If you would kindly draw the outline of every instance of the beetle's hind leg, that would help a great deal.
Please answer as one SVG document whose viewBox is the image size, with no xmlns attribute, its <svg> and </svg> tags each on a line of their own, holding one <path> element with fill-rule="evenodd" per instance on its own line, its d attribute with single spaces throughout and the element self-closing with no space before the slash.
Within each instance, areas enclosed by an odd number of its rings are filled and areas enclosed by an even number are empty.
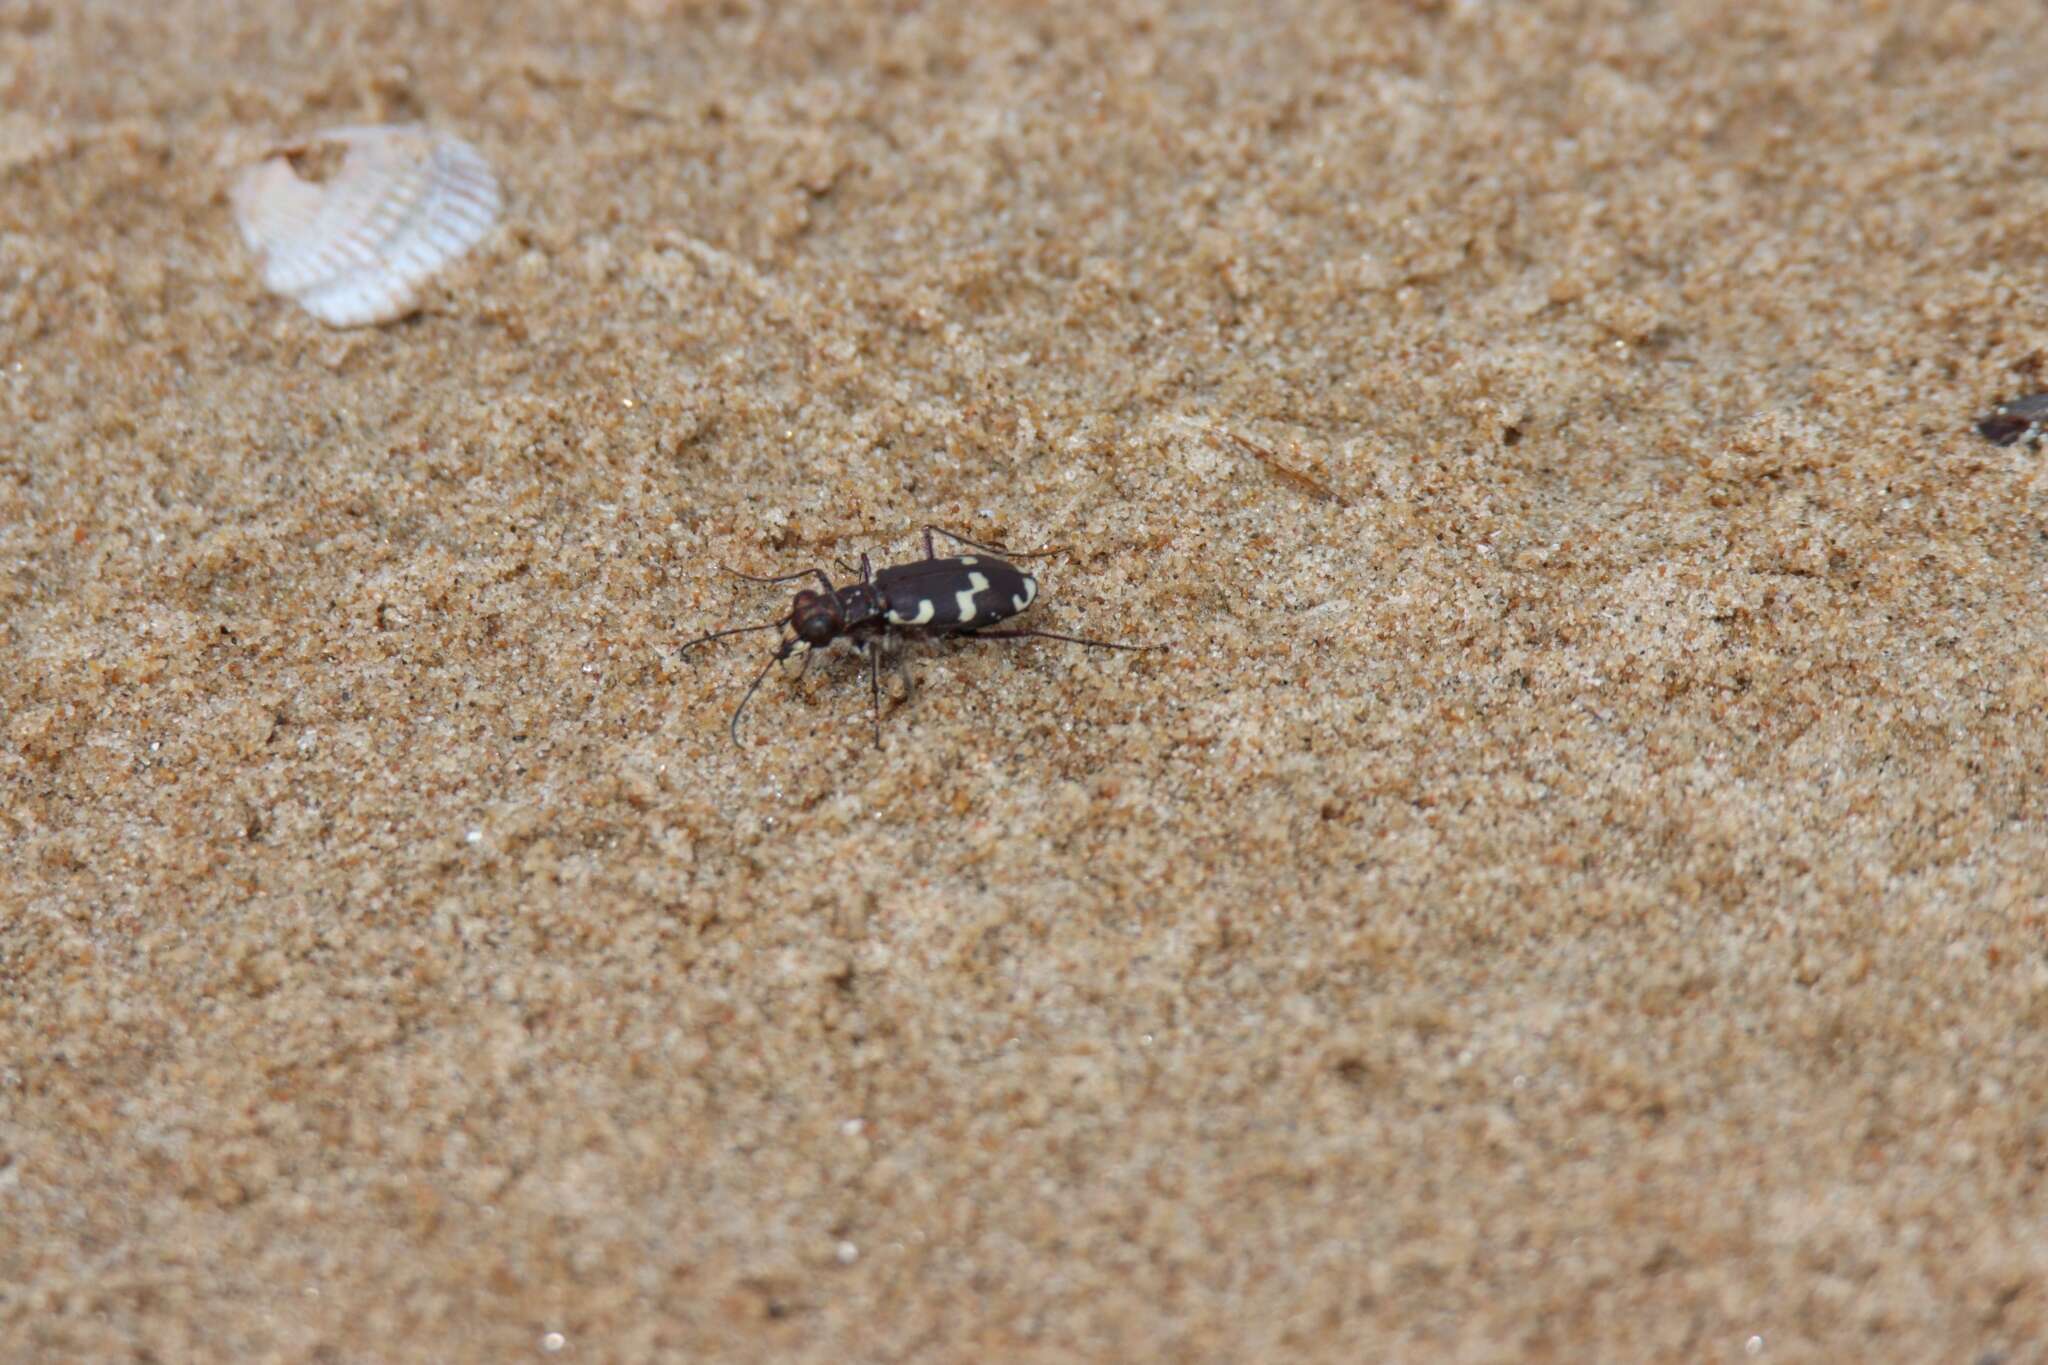
<svg viewBox="0 0 2048 1365">
<path fill-rule="evenodd" d="M 1162 651 L 1169 649 L 1167 645 L 1108 641 L 1036 629 L 983 629 L 956 631 L 952 638 L 966 640 L 1003 640 L 1048 639 L 1092 647 L 1137 652 Z"/>
<path fill-rule="evenodd" d="M 925 551 L 927 559 L 936 558 L 933 535 L 939 535 L 966 547 L 981 550 L 994 555 L 1017 559 L 1044 557 L 1062 552 L 1063 547 L 1055 546 L 1032 552 L 1016 551 L 975 541 L 934 525 L 928 525 L 923 528 L 923 536 Z"/>
</svg>

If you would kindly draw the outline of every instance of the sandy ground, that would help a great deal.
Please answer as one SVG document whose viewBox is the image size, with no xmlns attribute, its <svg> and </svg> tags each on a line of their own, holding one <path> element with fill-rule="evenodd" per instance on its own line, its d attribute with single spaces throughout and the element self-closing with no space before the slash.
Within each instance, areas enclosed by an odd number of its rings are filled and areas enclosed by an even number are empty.
<svg viewBox="0 0 2048 1365">
<path fill-rule="evenodd" d="M 0 4 L 0 1360 L 1917 1360 L 2048 1359 L 2047 476 L 2040 451 L 1983 442 L 1971 419 L 2048 381 L 2048 94 L 2033 4 L 580 4 Z M 266 139 L 374 119 L 426 119 L 473 139 L 502 173 L 506 220 L 404 323 L 336 334 L 263 291 L 230 223 L 226 169 Z M 737 750 L 724 726 L 769 636 L 676 653 L 691 633 L 784 611 L 788 593 L 722 577 L 908 554 L 926 521 L 1015 547 L 1053 545 L 1037 625 L 1173 646 L 1142 657 L 1043 644 L 924 646 L 877 754 L 853 660 L 764 685 Z"/>
</svg>

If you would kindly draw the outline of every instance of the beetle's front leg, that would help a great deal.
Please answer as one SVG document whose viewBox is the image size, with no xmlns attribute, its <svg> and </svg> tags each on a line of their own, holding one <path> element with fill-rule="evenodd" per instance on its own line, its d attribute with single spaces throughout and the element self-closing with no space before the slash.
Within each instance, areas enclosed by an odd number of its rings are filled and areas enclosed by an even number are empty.
<svg viewBox="0 0 2048 1365">
<path fill-rule="evenodd" d="M 879 675 L 881 647 L 879 639 L 864 641 L 861 647 L 868 656 L 871 688 L 871 714 L 875 744 L 878 751 L 883 747 L 882 743 L 880 721 L 880 692 Z"/>
<path fill-rule="evenodd" d="M 899 701 L 899 707 L 908 704 L 911 700 L 915 690 L 914 678 L 909 668 L 906 652 L 899 651 L 894 658 L 893 663 L 895 672 L 903 687 L 902 695 Z"/>
</svg>

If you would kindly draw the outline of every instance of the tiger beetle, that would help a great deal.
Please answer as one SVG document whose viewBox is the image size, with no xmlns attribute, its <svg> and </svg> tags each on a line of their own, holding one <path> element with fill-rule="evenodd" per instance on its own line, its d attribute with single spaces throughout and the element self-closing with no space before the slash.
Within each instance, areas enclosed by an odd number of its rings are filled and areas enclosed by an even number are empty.
<svg viewBox="0 0 2048 1365">
<path fill-rule="evenodd" d="M 843 638 L 868 659 L 875 742 L 881 748 L 880 669 L 884 648 L 906 639 L 945 637 L 975 640 L 1052 639 L 1094 648 L 1134 651 L 1161 650 L 1167 646 L 1118 643 L 1035 629 L 988 629 L 1028 609 L 1038 595 L 1038 580 L 1005 560 L 974 555 L 937 556 L 934 534 L 989 555 L 1037 558 L 1057 551 L 1017 553 L 973 541 L 933 525 L 923 528 L 924 559 L 874 570 L 866 552 L 859 557 L 860 582 L 837 588 L 821 567 L 773 578 L 726 571 L 748 582 L 777 584 L 815 578 L 820 589 L 799 589 L 788 613 L 770 622 L 709 632 L 680 646 L 678 655 L 706 642 L 744 633 L 788 628 L 793 631 L 771 654 L 742 697 L 729 722 L 729 734 L 737 747 L 741 716 L 771 669 L 801 651 L 804 658 L 800 679 L 814 654 Z M 900 657 L 894 661 L 907 699 L 913 687 L 910 676 Z"/>
</svg>

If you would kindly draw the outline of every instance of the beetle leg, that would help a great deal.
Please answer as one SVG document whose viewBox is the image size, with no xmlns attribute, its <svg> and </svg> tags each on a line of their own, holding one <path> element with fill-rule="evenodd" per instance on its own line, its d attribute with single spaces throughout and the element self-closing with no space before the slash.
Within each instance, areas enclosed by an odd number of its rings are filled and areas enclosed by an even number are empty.
<svg viewBox="0 0 2048 1365">
<path fill-rule="evenodd" d="M 906 655 L 900 651 L 895 657 L 894 664 L 895 671 L 904 689 L 898 706 L 908 705 L 915 692 L 914 679 L 909 667 Z"/>
<path fill-rule="evenodd" d="M 1026 629 L 1006 630 L 985 629 L 956 632 L 953 638 L 971 640 L 1005 640 L 1043 638 L 1075 643 L 1086 646 L 1139 652 L 1167 650 L 1168 646 L 1163 644 L 1137 644 L 1105 641 L 1047 631 Z"/>
<path fill-rule="evenodd" d="M 882 746 L 880 719 L 880 685 L 879 681 L 880 651 L 879 641 L 871 641 L 863 647 L 868 655 L 871 687 L 871 714 L 876 748 L 880 750 Z"/>
<path fill-rule="evenodd" d="M 933 525 L 927 525 L 924 529 L 924 540 L 927 558 L 935 558 L 932 535 L 940 535 L 967 547 L 985 551 L 991 554 L 1013 558 L 1027 558 L 1044 557 L 1062 552 L 1063 547 L 1055 546 L 1033 552 L 1019 552 L 975 541 Z"/>
</svg>

